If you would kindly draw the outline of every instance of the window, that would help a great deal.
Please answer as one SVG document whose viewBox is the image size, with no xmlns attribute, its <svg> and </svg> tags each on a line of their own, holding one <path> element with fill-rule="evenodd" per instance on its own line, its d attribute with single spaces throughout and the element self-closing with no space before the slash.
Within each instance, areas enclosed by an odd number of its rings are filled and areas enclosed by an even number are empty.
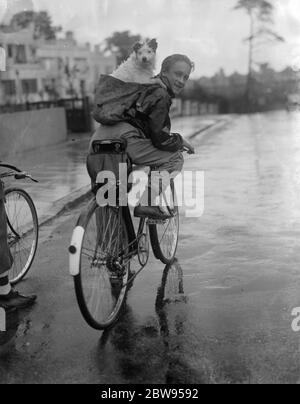
<svg viewBox="0 0 300 404">
<path fill-rule="evenodd" d="M 86 93 L 86 81 L 84 80 L 80 80 L 80 84 L 81 96 L 84 97 Z"/>
<path fill-rule="evenodd" d="M 25 45 L 16 45 L 16 57 L 15 62 L 21 64 L 26 63 L 26 56 Z"/>
<path fill-rule="evenodd" d="M 6 69 L 6 53 L 5 49 L 1 46 L 1 43 L 0 45 L 0 72 L 7 70 Z"/>
<path fill-rule="evenodd" d="M 37 80 L 35 79 L 24 79 L 21 81 L 22 85 L 22 90 L 24 94 L 33 94 L 38 92 L 37 84 Z"/>
<path fill-rule="evenodd" d="M 48 71 L 50 71 L 56 68 L 56 60 L 54 59 L 49 58 L 45 58 L 42 60 L 44 68 Z"/>
<path fill-rule="evenodd" d="M 31 55 L 33 59 L 36 57 L 36 52 L 37 54 L 36 48 L 32 45 L 30 45 L 30 49 Z"/>
<path fill-rule="evenodd" d="M 12 95 L 16 95 L 16 84 L 14 80 L 3 80 L 1 81 L 4 91 L 5 95 L 11 96 Z"/>
<path fill-rule="evenodd" d="M 75 56 L 75 63 L 78 64 L 87 64 L 87 60 L 84 58 L 76 58 Z"/>
<path fill-rule="evenodd" d="M 7 48 L 8 56 L 9 58 L 13 58 L 13 45 L 9 44 L 8 44 Z"/>
</svg>

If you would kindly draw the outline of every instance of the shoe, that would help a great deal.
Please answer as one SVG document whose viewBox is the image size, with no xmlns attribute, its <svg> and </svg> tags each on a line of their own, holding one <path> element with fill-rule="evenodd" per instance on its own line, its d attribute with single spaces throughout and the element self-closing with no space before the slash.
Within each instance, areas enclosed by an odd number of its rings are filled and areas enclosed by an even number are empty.
<svg viewBox="0 0 300 404">
<path fill-rule="evenodd" d="M 26 308 L 30 306 L 35 302 L 37 297 L 36 295 L 32 295 L 26 296 L 22 295 L 17 291 L 13 289 L 12 288 L 8 295 L 0 295 L 0 306 L 7 310 L 9 310 L 13 308 L 19 309 Z"/>
<path fill-rule="evenodd" d="M 171 217 L 171 216 L 164 211 L 158 206 L 143 206 L 139 205 L 135 207 L 134 212 L 134 216 L 137 217 L 146 217 L 151 219 L 160 220 L 165 220 Z"/>
</svg>

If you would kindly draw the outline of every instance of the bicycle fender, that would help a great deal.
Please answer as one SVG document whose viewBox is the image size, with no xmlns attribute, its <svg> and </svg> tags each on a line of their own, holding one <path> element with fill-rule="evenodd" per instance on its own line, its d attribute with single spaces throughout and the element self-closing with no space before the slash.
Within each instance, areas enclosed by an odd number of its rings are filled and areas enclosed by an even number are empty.
<svg viewBox="0 0 300 404">
<path fill-rule="evenodd" d="M 69 268 L 71 276 L 75 276 L 79 275 L 80 261 L 80 254 L 83 240 L 84 232 L 84 228 L 80 226 L 78 226 L 74 229 L 73 233 L 70 246 L 69 249 Z"/>
</svg>

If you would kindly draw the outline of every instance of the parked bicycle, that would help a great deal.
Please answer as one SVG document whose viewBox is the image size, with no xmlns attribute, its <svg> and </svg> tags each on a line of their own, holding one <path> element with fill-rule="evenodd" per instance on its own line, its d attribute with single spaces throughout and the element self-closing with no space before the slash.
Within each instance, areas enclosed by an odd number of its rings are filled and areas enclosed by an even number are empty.
<svg viewBox="0 0 300 404">
<path fill-rule="evenodd" d="M 0 181 L 4 182 L 5 207 L 7 219 L 8 239 L 8 243 L 13 259 L 13 264 L 9 272 L 10 283 L 15 284 L 22 280 L 28 272 L 31 267 L 34 260 L 37 249 L 38 243 L 39 227 L 36 209 L 31 197 L 26 191 L 18 187 L 5 187 L 5 179 L 11 178 L 18 180 L 29 179 L 34 182 L 38 182 L 29 174 L 20 170 L 16 167 L 8 164 L 0 163 L 0 168 L 5 169 L 0 174 Z"/>
<path fill-rule="evenodd" d="M 173 202 L 167 205 L 170 218 L 163 221 L 140 218 L 137 232 L 135 230 L 129 206 L 110 206 L 100 207 L 94 197 L 83 210 L 80 215 L 72 236 L 71 244 L 69 248 L 70 258 L 70 272 L 74 279 L 75 291 L 80 310 L 87 323 L 92 327 L 99 330 L 109 327 L 117 320 L 126 298 L 126 294 L 129 286 L 137 275 L 144 269 L 148 261 L 151 243 L 155 257 L 165 264 L 173 263 L 177 248 L 179 228 L 179 211 L 175 201 L 174 183 L 171 183 L 172 196 Z M 122 155 L 122 161 L 126 161 L 126 143 L 121 140 L 103 141 L 93 141 L 94 152 L 101 153 L 114 153 Z M 134 256 L 138 258 L 140 269 L 133 274 L 130 270 L 130 264 Z"/>
</svg>

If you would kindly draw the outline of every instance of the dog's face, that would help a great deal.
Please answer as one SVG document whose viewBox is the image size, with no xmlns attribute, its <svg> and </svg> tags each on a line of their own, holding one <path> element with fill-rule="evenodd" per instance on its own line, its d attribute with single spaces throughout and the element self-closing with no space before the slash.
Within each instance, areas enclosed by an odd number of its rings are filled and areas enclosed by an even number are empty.
<svg viewBox="0 0 300 404">
<path fill-rule="evenodd" d="M 157 47 L 158 47 L 157 41 L 154 38 L 150 41 L 135 44 L 133 48 L 138 62 L 145 65 L 149 64 L 153 64 L 155 59 Z"/>
</svg>

